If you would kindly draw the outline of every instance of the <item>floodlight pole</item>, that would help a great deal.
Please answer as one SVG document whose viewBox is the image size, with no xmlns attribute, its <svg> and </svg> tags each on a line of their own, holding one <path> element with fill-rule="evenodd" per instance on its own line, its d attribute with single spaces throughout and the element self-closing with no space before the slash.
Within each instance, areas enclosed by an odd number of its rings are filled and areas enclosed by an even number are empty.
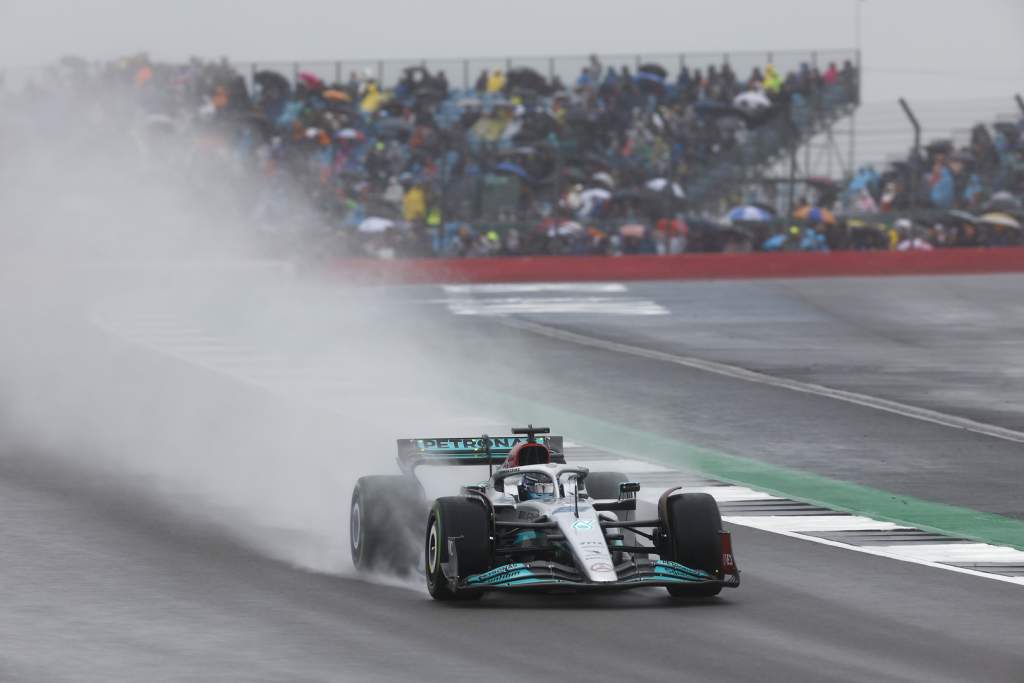
<svg viewBox="0 0 1024 683">
<path fill-rule="evenodd" d="M 855 14 L 855 75 L 857 88 L 855 105 L 850 117 L 849 156 L 849 165 L 851 176 L 856 173 L 856 129 L 857 109 L 860 103 L 860 89 L 863 81 L 862 66 L 862 5 L 867 0 L 854 0 Z"/>
<path fill-rule="evenodd" d="M 914 140 L 913 155 L 911 161 L 910 197 L 909 206 L 911 211 L 915 208 L 918 179 L 918 165 L 920 154 L 921 127 L 917 119 L 905 98 L 901 97 L 898 100 L 901 107 L 911 123 L 914 129 Z"/>
<path fill-rule="evenodd" d="M 1024 97 L 1019 93 L 1015 95 L 1015 100 L 1022 114 L 1024 114 Z"/>
</svg>

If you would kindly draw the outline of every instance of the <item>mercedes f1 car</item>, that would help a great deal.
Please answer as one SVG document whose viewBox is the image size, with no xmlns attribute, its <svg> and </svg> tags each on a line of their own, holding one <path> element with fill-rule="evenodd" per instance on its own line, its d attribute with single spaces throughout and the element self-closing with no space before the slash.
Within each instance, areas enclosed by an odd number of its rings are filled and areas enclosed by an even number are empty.
<svg viewBox="0 0 1024 683">
<path fill-rule="evenodd" d="M 561 436 L 550 436 L 548 428 L 513 428 L 513 436 L 497 437 L 399 439 L 398 462 L 402 475 L 361 477 L 353 492 L 350 522 L 351 555 L 357 568 L 410 573 L 421 561 L 429 593 L 437 600 L 473 600 L 492 590 L 588 591 L 653 586 L 665 587 L 675 597 L 708 597 L 740 584 L 729 533 L 723 530 L 717 503 L 709 494 L 667 490 L 658 499 L 656 519 L 636 519 L 638 484 L 614 472 L 590 472 L 588 468 L 565 463 Z M 420 466 L 487 465 L 490 473 L 486 482 L 463 485 L 458 496 L 440 497 L 429 504 L 416 472 Z"/>
</svg>

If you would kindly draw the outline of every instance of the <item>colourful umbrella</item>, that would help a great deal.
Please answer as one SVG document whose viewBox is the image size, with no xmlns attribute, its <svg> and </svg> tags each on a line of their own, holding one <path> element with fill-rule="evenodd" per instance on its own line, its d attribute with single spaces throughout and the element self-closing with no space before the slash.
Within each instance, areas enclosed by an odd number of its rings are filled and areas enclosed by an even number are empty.
<svg viewBox="0 0 1024 683">
<path fill-rule="evenodd" d="M 793 217 L 799 220 L 804 220 L 815 223 L 819 223 L 836 224 L 836 219 L 832 212 L 827 209 L 818 207 L 813 207 L 808 205 L 800 208 L 794 212 Z"/>
<path fill-rule="evenodd" d="M 339 102 L 351 102 L 351 97 L 347 92 L 335 89 L 329 89 L 322 92 L 322 97 L 327 100 Z"/>
<path fill-rule="evenodd" d="M 738 206 L 729 211 L 725 218 L 726 222 L 731 223 L 752 223 L 769 222 L 774 220 L 774 215 L 770 212 L 757 206 L 749 205 L 744 206 Z"/>
</svg>

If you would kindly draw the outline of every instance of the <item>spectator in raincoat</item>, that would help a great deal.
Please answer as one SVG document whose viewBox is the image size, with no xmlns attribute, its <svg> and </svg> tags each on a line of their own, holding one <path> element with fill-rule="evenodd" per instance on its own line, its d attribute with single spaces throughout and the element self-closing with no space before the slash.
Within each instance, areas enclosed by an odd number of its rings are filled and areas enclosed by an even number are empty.
<svg viewBox="0 0 1024 683">
<path fill-rule="evenodd" d="M 778 95 L 781 89 L 782 81 L 780 76 L 772 64 L 768 64 L 765 69 L 763 84 L 764 91 L 771 96 Z"/>
<path fill-rule="evenodd" d="M 426 199 L 425 194 L 422 188 L 419 184 L 413 184 L 406 192 L 403 198 L 403 218 L 408 222 L 413 222 L 424 219 L 426 213 Z"/>
<path fill-rule="evenodd" d="M 491 70 L 487 80 L 487 85 L 486 89 L 487 93 L 498 93 L 504 90 L 506 83 L 506 79 L 503 73 L 500 69 L 495 68 Z"/>
<path fill-rule="evenodd" d="M 962 200 L 969 208 L 976 208 L 981 204 L 984 196 L 984 188 L 978 174 L 972 173 L 969 177 L 962 194 Z"/>
<path fill-rule="evenodd" d="M 384 97 L 380 92 L 378 86 L 375 82 L 370 82 L 366 88 L 366 93 L 360 103 L 360 109 L 367 114 L 373 114 L 380 108 L 384 101 Z"/>
<path fill-rule="evenodd" d="M 939 160 L 937 160 L 929 177 L 930 193 L 930 198 L 933 205 L 938 208 L 948 209 L 952 207 L 955 197 L 955 191 L 954 178 L 948 167 Z"/>
</svg>

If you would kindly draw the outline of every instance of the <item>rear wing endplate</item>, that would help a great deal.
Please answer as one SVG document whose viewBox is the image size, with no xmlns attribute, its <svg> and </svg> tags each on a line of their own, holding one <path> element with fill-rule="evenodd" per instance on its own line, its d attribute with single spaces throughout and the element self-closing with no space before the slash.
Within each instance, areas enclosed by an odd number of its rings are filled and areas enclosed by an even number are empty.
<svg viewBox="0 0 1024 683">
<path fill-rule="evenodd" d="M 501 465 L 515 446 L 528 440 L 526 436 L 500 436 L 492 437 L 482 436 L 477 437 L 422 438 L 410 439 L 401 439 L 397 440 L 398 464 L 403 472 L 410 473 L 419 465 Z M 564 465 L 563 436 L 535 436 L 535 441 L 548 447 L 551 454 L 551 461 Z"/>
</svg>

